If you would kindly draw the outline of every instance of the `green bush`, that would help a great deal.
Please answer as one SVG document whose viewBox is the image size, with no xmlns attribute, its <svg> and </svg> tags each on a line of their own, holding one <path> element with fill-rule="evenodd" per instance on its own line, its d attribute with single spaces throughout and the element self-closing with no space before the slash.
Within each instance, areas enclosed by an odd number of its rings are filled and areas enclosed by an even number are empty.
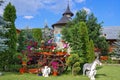
<svg viewBox="0 0 120 80">
<path fill-rule="evenodd" d="M 22 65 L 20 64 L 21 65 L 16 64 L 18 65 L 10 65 L 9 67 L 9 71 L 14 72 L 18 72 L 21 67 L 22 69 Z"/>
<path fill-rule="evenodd" d="M 72 70 L 72 74 L 75 75 L 76 75 L 80 72 L 81 68 L 80 67 L 80 62 L 76 62 L 73 66 Z"/>
<path fill-rule="evenodd" d="M 80 65 L 82 62 L 82 61 L 78 55 L 79 54 L 71 54 L 66 61 L 67 64 L 70 68 L 71 66 L 72 74 L 72 75 L 76 75 L 80 72 L 81 68 Z"/>
</svg>

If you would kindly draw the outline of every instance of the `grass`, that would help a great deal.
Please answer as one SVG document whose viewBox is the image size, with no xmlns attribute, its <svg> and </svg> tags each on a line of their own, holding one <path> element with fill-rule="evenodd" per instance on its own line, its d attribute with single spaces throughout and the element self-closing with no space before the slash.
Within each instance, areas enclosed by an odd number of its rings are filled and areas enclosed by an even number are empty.
<svg viewBox="0 0 120 80">
<path fill-rule="evenodd" d="M 41 76 L 37 76 L 37 74 L 30 74 L 26 73 L 21 75 L 22 74 L 10 72 L 5 72 L 4 75 L 0 76 L 0 80 L 88 80 L 90 79 L 86 76 L 79 75 L 77 76 L 73 76 L 69 73 L 66 73 L 62 75 L 58 76 L 56 76 L 56 77 L 51 75 L 51 76 L 46 78 Z M 104 65 L 101 67 L 96 68 L 98 69 L 97 72 L 96 76 L 96 80 L 120 80 L 120 65 Z"/>
</svg>

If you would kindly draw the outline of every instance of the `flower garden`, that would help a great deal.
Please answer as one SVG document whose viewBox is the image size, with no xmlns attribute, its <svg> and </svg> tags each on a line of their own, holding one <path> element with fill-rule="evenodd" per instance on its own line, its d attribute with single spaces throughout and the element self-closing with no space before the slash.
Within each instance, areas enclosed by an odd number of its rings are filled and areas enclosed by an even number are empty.
<svg viewBox="0 0 120 80">
<path fill-rule="evenodd" d="M 21 30 L 18 33 L 15 26 L 16 12 L 15 7 L 10 3 L 5 7 L 5 12 L 3 18 L 0 15 L 0 62 L 0 80 L 45 80 L 68 80 L 66 79 L 73 80 L 89 80 L 92 74 L 93 77 L 92 80 L 104 80 L 119 80 L 119 75 L 120 65 L 117 63 L 120 63 L 119 56 L 119 54 L 117 54 L 118 59 L 115 63 L 111 58 L 111 54 L 112 55 L 119 53 L 119 49 L 117 51 L 109 52 L 109 46 L 111 46 L 106 40 L 106 38 L 101 34 L 102 24 L 97 22 L 97 18 L 92 14 L 88 15 L 85 10 L 81 10 L 77 12 L 75 18 L 66 24 L 65 27 L 61 28 L 61 30 L 59 34 L 54 34 L 58 32 L 50 28 L 46 27 L 42 29 L 40 28 L 30 29 L 28 28 Z M 82 73 L 84 66 L 88 62 L 90 67 L 87 67 L 85 72 L 87 76 L 83 76 Z M 99 61 L 99 63 L 103 62 L 103 66 L 98 66 L 96 61 Z M 0 7 L 2 2 L 0 0 Z M 14 12 L 10 12 L 6 10 L 9 10 Z M 62 44 L 61 48 L 58 46 Z M 12 19 L 11 20 L 11 15 L 13 15 Z M 116 48 L 120 48 L 120 46 L 116 47 Z M 11 14 L 10 16 L 7 14 Z M 57 43 L 61 42 L 61 44 Z M 57 35 L 58 37 L 54 36 Z M 49 78 L 44 78 L 47 77 Z"/>
</svg>

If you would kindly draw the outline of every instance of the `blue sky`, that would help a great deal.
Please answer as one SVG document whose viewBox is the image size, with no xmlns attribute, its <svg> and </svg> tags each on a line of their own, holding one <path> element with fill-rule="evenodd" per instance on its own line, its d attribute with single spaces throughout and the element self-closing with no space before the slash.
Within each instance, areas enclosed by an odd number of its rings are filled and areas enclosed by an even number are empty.
<svg viewBox="0 0 120 80">
<path fill-rule="evenodd" d="M 47 22 L 49 27 L 51 27 L 51 25 L 57 22 L 62 16 L 62 14 L 65 10 L 67 6 L 68 2 L 68 0 L 6 0 L 4 4 L 0 8 L 0 15 L 4 14 L 3 13 L 3 10 L 6 5 L 9 1 L 16 7 L 17 13 L 17 18 L 15 24 L 18 29 L 23 29 L 29 26 L 29 28 L 43 28 L 46 22 Z M 69 0 L 71 10 L 74 14 L 79 10 L 80 10 L 84 8 L 88 13 L 88 14 L 92 12 L 97 18 L 99 23 L 100 22 L 104 21 L 103 25 L 104 27 L 119 26 L 120 28 L 120 0 Z"/>
</svg>

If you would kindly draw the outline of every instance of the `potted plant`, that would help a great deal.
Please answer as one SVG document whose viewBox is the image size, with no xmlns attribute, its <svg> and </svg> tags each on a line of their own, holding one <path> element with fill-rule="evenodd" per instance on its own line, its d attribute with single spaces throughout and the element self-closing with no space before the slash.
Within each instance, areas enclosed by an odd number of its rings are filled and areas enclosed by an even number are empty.
<svg viewBox="0 0 120 80">
<path fill-rule="evenodd" d="M 21 55 L 22 59 L 22 65 L 27 65 L 27 63 L 29 60 L 27 51 L 23 51 Z"/>
<path fill-rule="evenodd" d="M 58 74 L 58 63 L 59 62 L 55 61 L 51 63 L 52 65 L 53 72 L 53 76 L 57 76 Z"/>
</svg>

